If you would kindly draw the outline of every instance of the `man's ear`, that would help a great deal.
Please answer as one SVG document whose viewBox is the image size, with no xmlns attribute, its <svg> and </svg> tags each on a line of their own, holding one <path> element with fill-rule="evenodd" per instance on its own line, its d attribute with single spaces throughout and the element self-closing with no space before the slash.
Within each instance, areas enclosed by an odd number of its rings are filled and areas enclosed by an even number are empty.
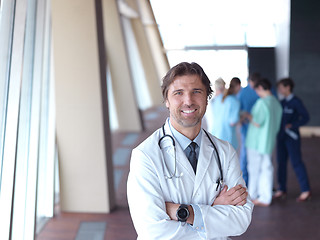
<svg viewBox="0 0 320 240">
<path fill-rule="evenodd" d="M 165 103 L 167 108 L 169 108 L 170 105 L 167 98 L 165 101 Z"/>
</svg>

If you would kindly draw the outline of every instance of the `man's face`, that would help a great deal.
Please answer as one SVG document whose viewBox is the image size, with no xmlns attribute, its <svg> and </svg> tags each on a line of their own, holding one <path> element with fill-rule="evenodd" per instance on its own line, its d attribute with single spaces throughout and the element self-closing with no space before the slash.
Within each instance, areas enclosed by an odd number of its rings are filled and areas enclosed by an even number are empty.
<svg viewBox="0 0 320 240">
<path fill-rule="evenodd" d="M 290 95 L 291 91 L 290 93 L 290 87 L 288 86 L 284 86 L 283 84 L 279 84 L 277 88 L 278 92 L 282 95 L 286 97 L 289 95 Z"/>
<path fill-rule="evenodd" d="M 187 128 L 196 127 L 201 127 L 201 120 L 206 111 L 207 103 L 207 94 L 206 89 L 199 76 L 197 75 L 185 75 L 183 76 L 179 76 L 169 85 L 168 92 L 168 96 L 166 101 L 166 105 L 170 112 L 170 121 L 174 128 L 181 132 Z"/>
</svg>

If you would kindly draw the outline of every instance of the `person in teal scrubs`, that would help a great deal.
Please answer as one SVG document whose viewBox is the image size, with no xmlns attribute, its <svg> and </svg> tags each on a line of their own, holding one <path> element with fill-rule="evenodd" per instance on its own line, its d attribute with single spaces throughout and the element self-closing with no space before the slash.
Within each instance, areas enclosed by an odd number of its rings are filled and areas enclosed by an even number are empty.
<svg viewBox="0 0 320 240">
<path fill-rule="evenodd" d="M 282 108 L 280 102 L 271 94 L 271 83 L 266 79 L 260 79 L 255 85 L 255 91 L 260 97 L 256 102 L 253 107 L 250 115 L 247 116 L 248 120 L 250 121 L 246 139 L 246 143 L 248 164 L 249 181 L 248 186 L 249 193 L 255 205 L 262 206 L 269 206 L 272 200 L 273 180 L 273 167 L 271 157 L 276 141 L 277 134 L 280 128 L 282 113 Z"/>
</svg>

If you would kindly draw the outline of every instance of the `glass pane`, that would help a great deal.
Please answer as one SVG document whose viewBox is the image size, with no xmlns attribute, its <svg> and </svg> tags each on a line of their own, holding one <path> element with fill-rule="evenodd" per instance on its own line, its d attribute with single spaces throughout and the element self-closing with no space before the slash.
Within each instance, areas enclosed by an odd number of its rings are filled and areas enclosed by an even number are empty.
<svg viewBox="0 0 320 240">
<path fill-rule="evenodd" d="M 28 2 L 26 22 L 23 62 L 23 69 L 21 85 L 21 91 L 19 111 L 19 126 L 17 142 L 16 167 L 16 171 L 13 206 L 12 225 L 12 235 L 11 237 L 13 240 L 24 239 L 25 234 L 26 208 L 26 201 L 28 189 L 27 187 L 28 181 L 28 174 L 32 174 L 27 171 L 31 168 L 29 160 L 30 131 L 31 117 L 32 87 L 34 50 L 35 32 L 35 0 Z"/>
<path fill-rule="evenodd" d="M 215 37 L 215 45 L 222 46 L 220 45 L 224 46 L 228 45 L 230 46 L 234 45 L 243 46 L 246 44 L 245 31 L 245 27 L 242 25 L 234 25 L 222 24 L 222 25 L 216 28 Z"/>
<path fill-rule="evenodd" d="M 223 1 L 211 0 L 150 0 L 152 7 L 166 50 L 182 49 L 186 46 L 219 46 L 246 45 L 258 47 L 268 47 L 275 46 L 275 40 L 276 34 L 274 30 L 274 25 L 281 14 L 277 13 L 275 6 L 278 3 L 272 0 L 263 2 L 230 0 Z"/>
<path fill-rule="evenodd" d="M 2 171 L 1 171 L 0 220 L 1 225 L 0 229 L 0 239 L 11 239 L 10 235 L 12 224 L 12 214 L 14 190 L 15 178 L 16 151 L 18 127 L 21 81 L 25 34 L 26 5 L 23 2 L 5 1 L 2 7 L 1 24 L 1 41 L 4 40 L 4 44 L 1 43 L 1 69 L 0 74 L 2 78 L 0 82 L 4 81 L 5 85 L 1 92 L 5 94 L 1 96 L 4 105 L 1 110 L 2 115 L 1 132 L 2 130 L 1 143 Z M 15 36 L 14 40 L 11 36 Z M 3 126 L 5 130 L 3 133 Z"/>
<path fill-rule="evenodd" d="M 227 87 L 232 78 L 236 77 L 240 78 L 242 87 L 247 85 L 248 70 L 247 61 L 247 50 L 221 50 L 217 51 L 211 50 L 206 50 L 204 51 L 168 51 L 168 57 L 169 63 L 171 67 L 183 61 L 192 62 L 196 62 L 201 65 L 212 83 L 212 85 L 217 78 L 221 77 L 226 81 Z"/>
<path fill-rule="evenodd" d="M 275 27 L 274 25 L 264 24 L 265 25 L 260 24 L 258 25 L 252 25 L 248 26 L 247 31 L 247 42 L 248 46 L 253 47 L 275 47 L 276 45 L 276 36 Z"/>
<path fill-rule="evenodd" d="M 3 158 L 4 136 L 5 123 L 6 119 L 6 111 L 8 92 L 9 77 L 9 73 L 11 50 L 12 39 L 13 23 L 13 14 L 14 6 L 12 2 L 6 1 L 6 4 L 1 3 L 0 16 L 0 76 L 0 193 L 1 191 L 2 168 Z"/>
</svg>

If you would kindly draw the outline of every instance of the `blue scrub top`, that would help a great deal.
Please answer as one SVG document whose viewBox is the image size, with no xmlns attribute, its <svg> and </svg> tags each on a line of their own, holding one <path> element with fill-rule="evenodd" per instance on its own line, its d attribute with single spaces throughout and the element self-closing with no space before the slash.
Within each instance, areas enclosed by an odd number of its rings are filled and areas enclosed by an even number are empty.
<svg viewBox="0 0 320 240">
<path fill-rule="evenodd" d="M 222 102 L 223 95 L 221 94 L 211 101 L 208 107 L 212 115 L 210 121 L 212 121 L 211 124 L 208 124 L 208 131 L 215 136 L 220 139 L 227 141 L 232 144 L 235 149 L 239 146 L 238 145 L 236 134 L 236 126 L 230 126 L 236 124 L 239 120 L 240 103 L 238 99 L 234 95 L 230 95 L 226 97 L 224 101 Z"/>
</svg>

